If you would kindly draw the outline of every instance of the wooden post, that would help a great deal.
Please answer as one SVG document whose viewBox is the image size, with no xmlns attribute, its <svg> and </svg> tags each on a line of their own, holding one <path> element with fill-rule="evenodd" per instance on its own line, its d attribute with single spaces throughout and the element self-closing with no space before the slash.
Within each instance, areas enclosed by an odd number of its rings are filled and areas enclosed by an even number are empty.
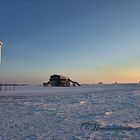
<svg viewBox="0 0 140 140">
<path fill-rule="evenodd" d="M 7 91 L 7 81 L 5 84 L 5 91 Z"/>
<path fill-rule="evenodd" d="M 16 86 L 14 81 L 13 90 L 14 92 L 15 90 L 15 86 Z"/>
<path fill-rule="evenodd" d="M 0 84 L 0 91 L 2 91 L 2 84 Z"/>
</svg>

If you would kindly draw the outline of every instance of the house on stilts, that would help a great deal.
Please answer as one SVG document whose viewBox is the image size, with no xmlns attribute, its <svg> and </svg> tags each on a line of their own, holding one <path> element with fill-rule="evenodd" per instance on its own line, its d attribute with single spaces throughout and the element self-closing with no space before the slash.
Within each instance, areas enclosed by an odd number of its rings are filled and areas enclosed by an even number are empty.
<svg viewBox="0 0 140 140">
<path fill-rule="evenodd" d="M 63 87 L 78 86 L 82 86 L 77 82 L 73 81 L 69 78 L 64 76 L 53 74 L 55 75 L 50 76 L 50 78 L 48 82 L 47 83 L 43 83 L 44 88 L 45 87 L 47 86 L 58 87 Z"/>
</svg>

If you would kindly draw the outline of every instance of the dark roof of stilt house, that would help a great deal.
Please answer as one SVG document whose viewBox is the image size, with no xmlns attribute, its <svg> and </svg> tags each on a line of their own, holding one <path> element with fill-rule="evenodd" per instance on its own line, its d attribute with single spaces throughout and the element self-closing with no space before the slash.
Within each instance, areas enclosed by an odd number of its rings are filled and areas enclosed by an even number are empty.
<svg viewBox="0 0 140 140">
<path fill-rule="evenodd" d="M 70 78 L 62 75 L 55 74 L 50 76 L 51 77 L 60 77 L 60 79 L 68 79 Z"/>
</svg>

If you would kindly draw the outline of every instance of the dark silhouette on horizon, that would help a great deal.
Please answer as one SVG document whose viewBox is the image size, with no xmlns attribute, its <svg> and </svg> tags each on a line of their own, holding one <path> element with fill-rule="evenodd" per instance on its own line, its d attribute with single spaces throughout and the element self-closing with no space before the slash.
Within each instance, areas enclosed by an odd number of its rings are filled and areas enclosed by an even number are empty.
<svg viewBox="0 0 140 140">
<path fill-rule="evenodd" d="M 50 76 L 50 78 L 48 82 L 47 83 L 43 83 L 44 88 L 45 87 L 47 86 L 58 87 L 70 87 L 72 82 L 72 86 L 82 86 L 77 82 L 73 81 L 67 77 L 59 75 L 53 74 L 55 75 Z"/>
</svg>

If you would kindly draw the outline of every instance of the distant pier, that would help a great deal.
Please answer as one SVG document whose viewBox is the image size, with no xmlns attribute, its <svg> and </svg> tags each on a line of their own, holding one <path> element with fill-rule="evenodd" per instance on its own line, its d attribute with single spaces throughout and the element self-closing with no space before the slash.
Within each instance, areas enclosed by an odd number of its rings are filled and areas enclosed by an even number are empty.
<svg viewBox="0 0 140 140">
<path fill-rule="evenodd" d="M 4 84 L 0 83 L 0 92 L 3 91 L 15 91 L 17 86 L 26 86 L 26 84 L 22 84 L 10 83 L 6 83 Z"/>
</svg>

